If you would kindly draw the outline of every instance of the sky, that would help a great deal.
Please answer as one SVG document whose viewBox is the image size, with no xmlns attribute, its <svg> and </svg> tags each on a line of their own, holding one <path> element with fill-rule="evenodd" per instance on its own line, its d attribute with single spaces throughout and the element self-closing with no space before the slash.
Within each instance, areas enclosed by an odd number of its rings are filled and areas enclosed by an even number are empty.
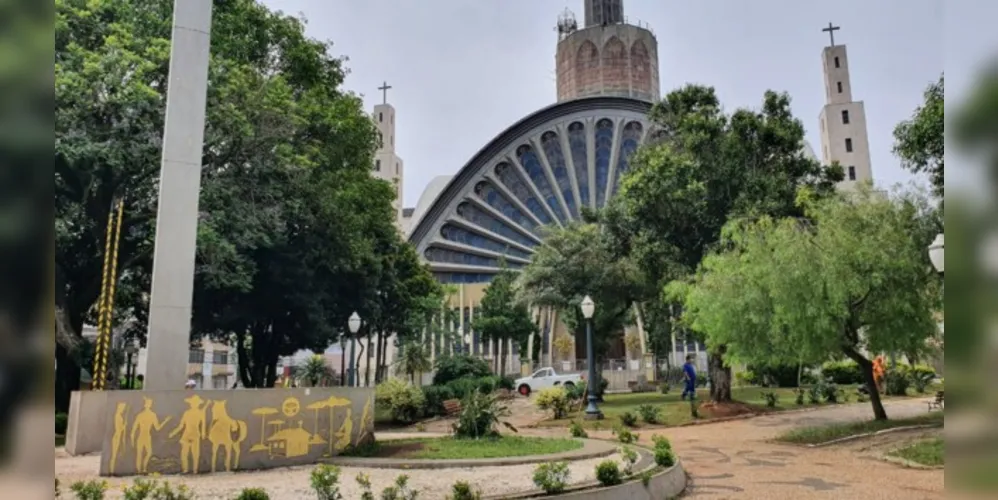
<svg viewBox="0 0 998 500">
<path fill-rule="evenodd" d="M 378 87 L 386 80 L 391 87 L 387 100 L 396 107 L 396 152 L 404 161 L 403 206 L 412 207 L 432 177 L 455 174 L 488 141 L 523 117 L 556 101 L 554 64 L 557 39 L 555 27 L 558 16 L 568 7 L 582 23 L 582 0 L 262 0 L 270 8 L 306 18 L 308 36 L 332 42 L 331 54 L 348 57 L 345 88 L 363 96 L 367 110 L 383 99 Z M 831 2 L 788 0 L 625 0 L 624 6 L 627 19 L 649 25 L 658 38 L 659 69 L 662 94 L 690 82 L 714 86 L 725 108 L 759 107 L 766 89 L 789 92 L 794 113 L 806 125 L 808 143 L 819 153 L 818 115 L 825 102 L 820 51 L 830 41 L 822 29 L 831 22 L 840 27 L 835 42 L 847 45 L 854 99 L 865 101 L 874 180 L 885 188 L 914 179 L 891 154 L 893 127 L 920 106 L 924 89 L 942 74 L 951 55 L 973 59 L 950 35 L 974 37 L 978 44 L 991 34 L 994 15 L 967 15 L 944 19 L 943 0 L 839 0 Z M 948 5 L 968 5 L 998 11 L 994 0 L 953 0 Z"/>
</svg>

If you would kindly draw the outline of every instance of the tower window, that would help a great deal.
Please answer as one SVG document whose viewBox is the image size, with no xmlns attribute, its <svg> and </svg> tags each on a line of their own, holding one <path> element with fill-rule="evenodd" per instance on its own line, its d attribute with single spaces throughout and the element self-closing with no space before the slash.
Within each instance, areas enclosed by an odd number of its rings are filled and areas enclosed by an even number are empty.
<svg viewBox="0 0 998 500">
<path fill-rule="evenodd" d="M 381 168 L 380 169 L 381 165 L 380 159 L 378 159 L 375 161 L 374 170 L 380 172 Z"/>
<path fill-rule="evenodd" d="M 835 58 L 834 56 L 834 67 L 836 68 L 840 68 L 840 59 L 837 55 Z"/>
<path fill-rule="evenodd" d="M 848 178 L 851 182 L 856 180 L 856 170 L 854 166 L 849 166 L 848 169 Z"/>
<path fill-rule="evenodd" d="M 378 115 L 379 117 L 379 122 L 383 122 L 383 113 L 381 112 L 380 111 Z"/>
<path fill-rule="evenodd" d="M 851 138 L 846 138 L 845 141 L 845 146 L 846 152 L 853 152 L 853 143 Z"/>
<path fill-rule="evenodd" d="M 400 166 L 398 162 L 396 164 L 395 174 L 397 175 L 399 174 Z"/>
<path fill-rule="evenodd" d="M 837 84 L 837 89 L 838 93 L 842 93 L 843 91 L 843 85 L 841 81 L 838 81 Z"/>
<path fill-rule="evenodd" d="M 849 124 L 850 122 L 849 110 L 842 110 L 841 113 L 842 119 L 842 123 L 845 124 Z"/>
</svg>

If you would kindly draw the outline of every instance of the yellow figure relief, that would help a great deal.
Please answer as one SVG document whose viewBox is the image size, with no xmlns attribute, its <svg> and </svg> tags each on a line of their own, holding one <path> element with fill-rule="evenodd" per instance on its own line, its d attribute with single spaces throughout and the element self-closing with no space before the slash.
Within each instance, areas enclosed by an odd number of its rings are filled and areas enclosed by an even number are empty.
<svg viewBox="0 0 998 500">
<path fill-rule="evenodd" d="M 346 417 L 340 428 L 335 435 L 336 436 L 335 447 L 335 451 L 340 452 L 346 449 L 351 443 L 351 437 L 353 428 L 352 415 L 352 408 L 347 408 Z"/>
<path fill-rule="evenodd" d="M 278 431 L 266 440 L 271 444 L 270 452 L 272 457 L 277 456 L 281 456 L 288 458 L 303 456 L 308 454 L 311 440 L 311 433 L 304 429 L 302 420 L 297 420 L 298 427 L 289 427 Z"/>
<path fill-rule="evenodd" d="M 260 440 L 250 448 L 250 452 L 269 451 L 269 446 L 265 443 L 266 437 L 265 432 L 268 424 L 267 417 L 277 414 L 280 411 L 275 408 L 267 407 L 255 408 L 251 413 L 254 415 L 261 417 L 261 423 Z"/>
<path fill-rule="evenodd" d="M 190 406 L 181 416 L 179 425 L 167 436 L 171 439 L 180 434 L 179 442 L 181 447 L 180 460 L 182 473 L 198 473 L 200 454 L 201 441 L 207 438 L 205 411 L 207 405 L 202 406 L 203 400 L 195 394 L 183 400 Z"/>
<path fill-rule="evenodd" d="M 351 403 L 350 400 L 332 395 L 330 398 L 324 401 L 325 407 L 329 409 L 328 433 L 329 437 L 329 447 L 325 456 L 329 457 L 333 456 L 335 440 L 334 441 L 333 426 L 334 421 L 333 416 L 333 411 L 335 408 L 346 407 L 350 407 Z"/>
<path fill-rule="evenodd" d="M 136 416 L 133 422 L 130 435 L 131 443 L 135 451 L 136 461 L 136 474 L 147 474 L 149 463 L 152 456 L 152 433 L 160 431 L 169 421 L 171 417 L 166 417 L 161 423 L 156 413 L 152 410 L 153 400 L 148 398 L 143 398 L 143 408 Z M 112 456 L 112 468 L 115 460 Z"/>
<path fill-rule="evenodd" d="M 215 473 L 218 450 L 223 447 L 225 470 L 231 472 L 233 467 L 238 468 L 242 443 L 247 437 L 247 425 L 245 421 L 234 419 L 227 414 L 226 401 L 221 400 L 211 402 L 211 412 L 212 418 L 208 434 L 208 438 L 212 445 L 211 466 L 211 471 Z"/>
<path fill-rule="evenodd" d="M 111 447 L 111 456 L 109 464 L 109 471 L 113 476 L 115 469 L 117 460 L 120 452 L 122 452 L 126 445 L 127 423 L 127 413 L 128 405 L 124 402 L 117 402 L 114 417 L 114 426 Z"/>
<path fill-rule="evenodd" d="M 319 410 L 327 408 L 327 399 L 309 404 L 306 408 L 314 411 L 313 429 L 310 444 L 325 444 L 326 440 L 318 433 L 318 418 Z"/>
<path fill-rule="evenodd" d="M 358 441 L 359 443 L 364 441 L 368 434 L 370 434 L 373 430 L 373 419 L 374 421 L 373 402 L 374 398 L 373 395 L 367 400 L 364 407 L 360 424 L 360 433 Z"/>
<path fill-rule="evenodd" d="M 294 397 L 288 397 L 283 401 L 281 410 L 285 417 L 291 418 L 295 416 L 299 413 L 301 408 L 300 403 L 298 399 Z"/>
</svg>

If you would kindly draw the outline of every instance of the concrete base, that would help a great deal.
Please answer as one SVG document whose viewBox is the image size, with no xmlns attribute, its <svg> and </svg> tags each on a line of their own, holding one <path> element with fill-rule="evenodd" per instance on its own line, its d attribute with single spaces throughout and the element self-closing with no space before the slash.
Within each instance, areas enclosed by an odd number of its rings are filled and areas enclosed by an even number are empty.
<svg viewBox="0 0 998 500">
<path fill-rule="evenodd" d="M 596 413 L 585 413 L 584 416 L 584 420 L 590 421 L 595 420 L 602 420 L 604 419 L 604 415 L 601 411 Z"/>
<path fill-rule="evenodd" d="M 72 456 L 79 456 L 101 451 L 106 423 L 107 391 L 74 391 L 71 396 L 65 443 L 65 451 Z"/>
</svg>

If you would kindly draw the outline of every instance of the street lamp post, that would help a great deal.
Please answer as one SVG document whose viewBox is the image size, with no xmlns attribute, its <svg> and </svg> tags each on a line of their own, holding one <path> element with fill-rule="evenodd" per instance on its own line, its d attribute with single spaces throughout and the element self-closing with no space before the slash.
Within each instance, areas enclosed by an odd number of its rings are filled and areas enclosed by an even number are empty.
<svg viewBox="0 0 998 500">
<path fill-rule="evenodd" d="M 933 266 L 940 275 L 944 275 L 944 233 L 939 233 L 928 247 L 928 251 L 931 262 Z"/>
<path fill-rule="evenodd" d="M 355 310 L 348 320 L 348 325 L 351 336 L 350 365 L 349 372 L 348 384 L 351 388 L 355 386 L 356 365 L 355 354 L 356 334 L 359 330 L 361 323 L 361 318 Z"/>
<path fill-rule="evenodd" d="M 126 354 L 126 379 L 125 381 L 128 389 L 134 389 L 134 381 L 135 368 L 132 363 L 133 355 L 137 354 L 138 348 L 134 339 L 131 339 L 127 341 L 124 349 Z"/>
<path fill-rule="evenodd" d="M 586 322 L 587 359 L 588 367 L 588 403 L 585 413 L 584 420 L 603 420 L 603 415 L 597 407 L 595 391 L 597 387 L 596 369 L 594 357 L 592 326 L 592 319 L 595 309 L 595 305 L 591 298 L 587 295 L 583 300 L 581 304 L 581 310 Z"/>
</svg>

